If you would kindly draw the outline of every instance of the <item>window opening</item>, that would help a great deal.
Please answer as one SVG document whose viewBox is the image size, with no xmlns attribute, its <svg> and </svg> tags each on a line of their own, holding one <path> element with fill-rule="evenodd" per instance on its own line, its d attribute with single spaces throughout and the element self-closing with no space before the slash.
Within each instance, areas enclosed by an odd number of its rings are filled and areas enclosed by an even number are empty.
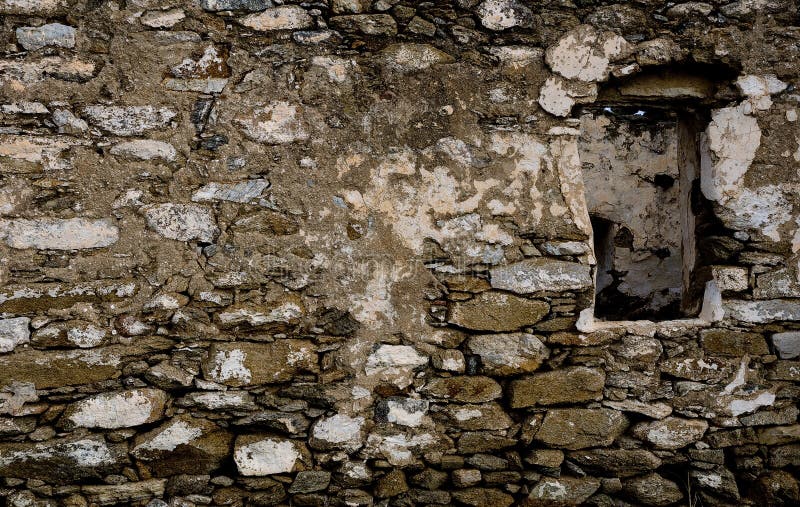
<svg viewBox="0 0 800 507">
<path fill-rule="evenodd" d="M 699 141 L 698 118 L 687 113 L 653 105 L 612 105 L 584 108 L 580 115 L 581 129 L 579 147 L 586 192 L 587 205 L 591 220 L 596 261 L 596 285 L 594 315 L 597 320 L 668 320 L 698 315 L 700 304 L 694 273 L 696 267 L 695 244 L 696 218 L 692 209 L 691 198 L 699 177 L 698 151 Z"/>
</svg>

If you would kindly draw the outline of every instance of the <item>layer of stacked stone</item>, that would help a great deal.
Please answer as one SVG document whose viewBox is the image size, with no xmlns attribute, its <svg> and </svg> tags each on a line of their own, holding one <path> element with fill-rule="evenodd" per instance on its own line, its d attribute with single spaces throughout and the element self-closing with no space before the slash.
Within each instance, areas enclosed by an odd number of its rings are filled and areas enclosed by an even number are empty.
<svg viewBox="0 0 800 507">
<path fill-rule="evenodd" d="M 10 505 L 672 505 L 790 505 L 798 502 L 800 339 L 797 183 L 797 16 L 794 2 L 635 3 L 486 1 L 429 2 L 367 1 L 274 2 L 263 0 L 80 2 L 65 0 L 0 0 L 0 284 L 0 493 Z M 708 296 L 714 320 L 578 331 L 578 317 L 593 301 L 591 244 L 576 147 L 578 106 L 595 102 L 601 83 L 664 65 L 725 67 L 735 78 L 715 90 L 708 134 L 713 163 L 704 169 L 703 189 L 722 225 L 704 253 L 718 293 Z"/>
</svg>

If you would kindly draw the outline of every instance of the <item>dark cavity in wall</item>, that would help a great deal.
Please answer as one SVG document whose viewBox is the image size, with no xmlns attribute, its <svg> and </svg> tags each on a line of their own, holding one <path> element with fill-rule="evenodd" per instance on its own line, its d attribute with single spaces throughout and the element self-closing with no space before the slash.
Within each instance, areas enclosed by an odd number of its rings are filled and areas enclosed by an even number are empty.
<svg viewBox="0 0 800 507">
<path fill-rule="evenodd" d="M 664 320 L 695 316 L 699 311 L 705 278 L 698 269 L 696 235 L 710 218 L 706 213 L 696 215 L 697 205 L 692 198 L 699 183 L 699 136 L 704 124 L 697 114 L 682 107 L 666 105 L 611 103 L 584 109 L 581 113 L 581 135 L 579 146 L 587 192 L 586 199 L 593 227 L 596 268 L 595 318 L 606 320 Z"/>
</svg>

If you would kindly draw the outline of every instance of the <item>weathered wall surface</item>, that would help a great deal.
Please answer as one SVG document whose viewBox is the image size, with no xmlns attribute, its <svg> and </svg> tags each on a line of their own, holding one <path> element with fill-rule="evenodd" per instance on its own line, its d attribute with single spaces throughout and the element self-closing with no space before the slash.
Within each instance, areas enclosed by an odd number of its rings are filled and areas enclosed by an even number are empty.
<svg viewBox="0 0 800 507">
<path fill-rule="evenodd" d="M 700 3 L 478 0 L 439 2 L 336 0 L 301 3 L 263 0 L 132 1 L 0 0 L 0 371 L 0 494 L 12 505 L 486 505 L 787 505 L 798 502 L 800 341 L 800 223 L 797 120 L 800 38 L 795 1 L 763 0 Z M 693 97 L 713 107 L 704 136 L 701 187 L 718 220 L 696 247 L 713 278 L 701 320 L 601 325 L 591 322 L 594 260 L 578 144 L 581 133 L 576 104 L 595 102 L 600 83 L 667 65 L 682 68 L 690 63 L 728 70 L 739 79 L 710 88 L 686 77 L 627 85 L 628 96 Z"/>
</svg>

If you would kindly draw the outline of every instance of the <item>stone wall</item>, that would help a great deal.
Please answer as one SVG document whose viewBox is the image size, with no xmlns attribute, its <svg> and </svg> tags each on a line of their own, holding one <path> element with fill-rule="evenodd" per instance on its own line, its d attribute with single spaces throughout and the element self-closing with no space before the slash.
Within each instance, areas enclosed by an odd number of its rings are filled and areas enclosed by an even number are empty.
<svg viewBox="0 0 800 507">
<path fill-rule="evenodd" d="M 797 401 L 800 378 L 800 152 L 797 129 L 800 20 L 793 0 L 744 0 L 701 3 L 486 0 L 427 2 L 348 0 L 285 2 L 266 0 L 0 0 L 0 466 L 0 495 L 11 505 L 353 505 L 797 505 L 800 444 Z M 654 102 L 695 107 L 703 126 L 691 140 L 701 168 L 681 212 L 696 222 L 696 268 L 684 282 L 704 295 L 700 316 L 680 320 L 602 322 L 593 318 L 595 259 L 579 143 L 581 109 L 606 102 Z M 626 136 L 606 136 L 622 153 Z"/>
</svg>

